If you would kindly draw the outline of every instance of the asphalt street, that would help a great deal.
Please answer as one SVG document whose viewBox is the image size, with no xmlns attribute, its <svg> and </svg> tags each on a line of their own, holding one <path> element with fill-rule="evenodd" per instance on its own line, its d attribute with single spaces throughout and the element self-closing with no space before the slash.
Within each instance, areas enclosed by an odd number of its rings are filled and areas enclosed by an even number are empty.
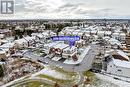
<svg viewBox="0 0 130 87">
<path fill-rule="evenodd" d="M 78 65 L 76 64 L 66 64 L 62 62 L 58 61 L 51 60 L 50 58 L 46 56 L 47 57 L 40 57 L 36 55 L 32 52 L 30 51 L 26 51 L 28 52 L 24 53 L 24 56 L 36 61 L 40 60 L 41 61 L 47 63 L 52 66 L 56 66 L 60 68 L 62 68 L 67 71 L 70 72 L 77 72 L 80 76 L 80 78 L 77 84 L 78 84 L 78 85 L 83 83 L 84 79 L 83 72 L 88 70 L 91 69 L 92 64 L 95 57 L 98 52 L 98 46 L 94 45 L 91 45 L 91 49 L 86 54 L 83 59 L 82 62 L 81 61 Z"/>
</svg>

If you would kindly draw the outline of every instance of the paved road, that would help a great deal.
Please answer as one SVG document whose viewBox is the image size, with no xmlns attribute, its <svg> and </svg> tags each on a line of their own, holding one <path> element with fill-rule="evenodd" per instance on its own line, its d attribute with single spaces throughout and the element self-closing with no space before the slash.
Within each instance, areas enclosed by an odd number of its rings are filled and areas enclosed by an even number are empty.
<svg viewBox="0 0 130 87">
<path fill-rule="evenodd" d="M 77 66 L 74 64 L 66 64 L 59 61 L 56 61 L 52 60 L 48 57 L 44 58 L 45 57 L 40 57 L 33 54 L 33 52 L 29 52 L 29 51 L 25 53 L 24 54 L 25 57 L 28 57 L 32 59 L 33 60 L 39 60 L 43 62 L 45 62 L 52 66 L 58 66 L 62 68 L 67 71 L 72 72 L 78 72 L 80 76 L 80 80 L 79 80 L 78 84 L 81 84 L 84 80 L 83 71 L 89 70 L 91 67 L 96 54 L 97 54 L 98 50 L 96 49 L 99 48 L 95 45 L 92 45 L 90 51 L 89 49 L 88 54 L 87 52 L 81 63 Z"/>
<path fill-rule="evenodd" d="M 33 54 L 33 52 L 29 52 L 29 51 L 25 53 L 24 54 L 25 57 L 28 57 L 32 59 L 33 60 L 40 60 L 40 61 L 48 63 L 49 65 L 62 67 L 64 70 L 72 72 L 80 72 L 85 71 L 90 69 L 93 61 L 97 52 L 97 46 L 93 45 L 92 47 L 91 45 L 91 48 L 88 52 L 88 54 L 87 52 L 81 63 L 77 66 L 74 64 L 66 64 L 59 61 L 56 61 L 52 60 L 48 57 L 44 58 L 45 57 L 40 57 L 36 55 Z"/>
</svg>

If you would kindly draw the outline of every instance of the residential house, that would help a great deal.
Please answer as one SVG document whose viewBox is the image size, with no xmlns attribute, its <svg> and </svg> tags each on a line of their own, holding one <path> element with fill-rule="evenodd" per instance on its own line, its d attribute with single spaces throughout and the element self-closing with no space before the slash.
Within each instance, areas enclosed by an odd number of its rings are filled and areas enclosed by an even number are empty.
<svg viewBox="0 0 130 87">
<path fill-rule="evenodd" d="M 46 54 L 52 53 L 52 52 L 56 50 L 52 48 L 61 42 L 56 41 L 56 42 L 49 43 L 44 45 L 44 49 L 43 49 Z"/>
<path fill-rule="evenodd" d="M 6 57 L 9 57 L 11 55 L 9 54 L 15 53 L 15 44 L 13 43 L 6 43 L 2 45 L 1 44 L 0 49 L 4 50 L 2 51 L 5 52 Z"/>
<path fill-rule="evenodd" d="M 62 57 L 64 58 L 71 59 L 75 57 L 76 55 L 77 57 L 77 48 L 73 46 L 72 47 L 68 47 L 64 49 L 63 50 Z"/>
<path fill-rule="evenodd" d="M 54 52 L 51 52 L 55 55 L 63 56 L 62 55 L 62 53 L 65 48 L 69 47 L 69 45 L 62 42 L 52 47 L 51 50 Z"/>
<path fill-rule="evenodd" d="M 31 37 L 27 36 L 28 37 L 24 37 L 21 39 L 15 40 L 14 42 L 17 48 L 28 47 L 32 45 L 34 41 L 35 37 Z"/>
<path fill-rule="evenodd" d="M 75 46 L 78 47 L 83 47 L 85 45 L 85 41 L 81 39 L 78 41 L 76 41 Z"/>
<path fill-rule="evenodd" d="M 110 74 L 117 75 L 117 76 L 130 77 L 130 62 L 128 61 L 121 60 L 112 58 L 112 60 L 108 63 L 106 72 Z"/>
</svg>

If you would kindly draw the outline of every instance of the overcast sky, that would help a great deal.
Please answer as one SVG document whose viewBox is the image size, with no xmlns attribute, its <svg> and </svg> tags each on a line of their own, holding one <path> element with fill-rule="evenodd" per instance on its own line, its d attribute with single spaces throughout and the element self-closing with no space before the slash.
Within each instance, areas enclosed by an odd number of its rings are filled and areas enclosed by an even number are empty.
<svg viewBox="0 0 130 87">
<path fill-rule="evenodd" d="M 125 18 L 130 19 L 130 0 L 15 0 L 15 14 L 13 16 L 9 17 L 1 16 L 0 18 L 8 18 L 23 19 L 27 19 L 25 18 L 32 19 L 39 18 L 45 19 L 49 18 L 50 19 L 59 19 L 70 18 L 70 19 L 74 18 L 78 19 L 79 18 L 89 19 L 94 18 Z"/>
</svg>

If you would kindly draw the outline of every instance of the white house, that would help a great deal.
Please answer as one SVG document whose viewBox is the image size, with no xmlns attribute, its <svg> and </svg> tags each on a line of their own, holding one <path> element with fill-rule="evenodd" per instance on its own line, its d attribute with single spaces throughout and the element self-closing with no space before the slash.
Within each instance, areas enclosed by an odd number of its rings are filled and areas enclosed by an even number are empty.
<svg viewBox="0 0 130 87">
<path fill-rule="evenodd" d="M 99 31 L 98 30 L 97 35 L 103 37 L 105 35 L 105 31 Z"/>
<path fill-rule="evenodd" d="M 78 41 L 77 40 L 75 45 L 77 46 L 75 47 L 83 47 L 85 45 L 85 41 L 81 39 Z"/>
<path fill-rule="evenodd" d="M 74 35 L 78 35 L 79 31 L 73 31 L 72 34 Z"/>
<path fill-rule="evenodd" d="M 112 34 L 112 38 L 119 40 L 120 36 L 121 35 L 117 32 Z"/>
<path fill-rule="evenodd" d="M 120 40 L 125 41 L 126 35 L 125 33 L 120 33 Z"/>
<path fill-rule="evenodd" d="M 92 29 L 91 34 L 96 35 L 97 34 L 97 30 L 93 30 Z"/>
<path fill-rule="evenodd" d="M 21 39 L 15 40 L 14 42 L 17 48 L 28 47 L 31 45 L 32 45 L 32 44 L 34 41 L 35 37 L 31 37 L 27 36 L 28 37 L 24 37 Z"/>
<path fill-rule="evenodd" d="M 35 41 L 37 42 L 44 39 L 46 37 L 41 33 L 32 33 L 31 36 L 34 37 L 35 37 Z"/>
<path fill-rule="evenodd" d="M 10 43 L 6 43 L 0 46 L 0 48 L 4 48 L 2 49 L 6 48 L 9 48 L 10 49 L 15 47 L 15 44 L 13 43 L 8 42 Z"/>
<path fill-rule="evenodd" d="M 4 39 L 5 37 L 5 35 L 4 34 L 0 34 L 0 39 Z"/>
<path fill-rule="evenodd" d="M 15 40 L 14 42 L 17 48 L 27 47 L 28 46 L 28 42 L 24 39 L 17 39 L 19 40 Z"/>
<path fill-rule="evenodd" d="M 54 50 L 53 53 L 58 55 L 62 54 L 63 50 L 68 47 L 69 47 L 69 45 L 62 42 L 58 44 L 54 46 L 53 46 L 52 50 Z"/>
<path fill-rule="evenodd" d="M 0 49 L 1 49 L 5 52 L 6 56 L 6 57 L 10 56 L 11 53 L 14 53 L 15 49 L 15 44 L 13 43 L 6 43 L 2 45 L 1 44 Z"/>
<path fill-rule="evenodd" d="M 109 36 L 113 34 L 112 33 L 111 31 L 105 31 L 105 36 Z"/>
<path fill-rule="evenodd" d="M 90 36 L 91 31 L 85 31 L 85 34 L 89 34 Z"/>
<path fill-rule="evenodd" d="M 122 46 L 121 42 L 116 39 L 112 38 L 108 40 L 108 44 L 109 42 L 113 48 L 115 48 L 122 47 Z"/>
<path fill-rule="evenodd" d="M 77 54 L 77 48 L 73 46 L 71 47 L 72 48 L 68 47 L 64 49 L 63 50 L 62 57 L 65 58 L 70 59 L 75 55 Z"/>
<path fill-rule="evenodd" d="M 130 62 L 128 61 L 127 61 L 116 59 L 111 58 L 113 59 L 108 63 L 106 72 L 110 74 L 121 76 L 126 77 L 130 77 Z"/>
<path fill-rule="evenodd" d="M 54 51 L 56 50 L 52 49 L 53 47 L 60 43 L 61 42 L 56 41 L 56 42 L 49 43 L 44 45 L 44 49 L 43 49 L 47 55 L 48 53 L 49 55 L 49 53 Z"/>
</svg>

